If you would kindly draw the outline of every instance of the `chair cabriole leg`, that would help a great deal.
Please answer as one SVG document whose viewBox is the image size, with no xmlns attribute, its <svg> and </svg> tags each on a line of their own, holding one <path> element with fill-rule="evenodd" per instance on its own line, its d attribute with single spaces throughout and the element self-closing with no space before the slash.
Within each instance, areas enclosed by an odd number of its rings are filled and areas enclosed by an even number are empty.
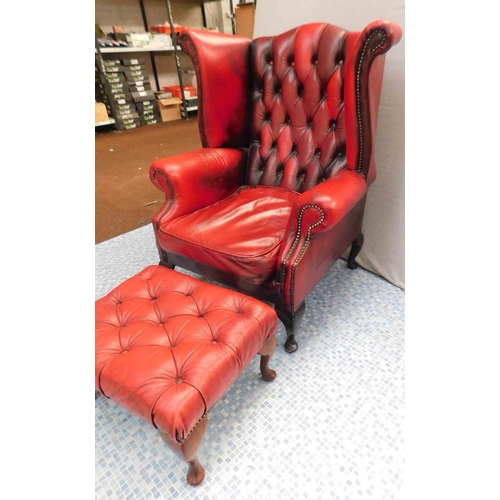
<svg viewBox="0 0 500 500">
<path fill-rule="evenodd" d="M 199 446 L 204 435 L 208 424 L 208 416 L 206 415 L 198 424 L 190 436 L 181 444 L 172 440 L 167 434 L 160 431 L 160 435 L 162 439 L 175 454 L 188 463 L 187 482 L 193 486 L 199 485 L 205 479 L 205 471 L 198 459 L 197 454 Z"/>
<path fill-rule="evenodd" d="M 348 268 L 352 270 L 357 269 L 358 265 L 355 260 L 361 249 L 363 245 L 364 241 L 364 237 L 362 233 L 360 233 L 352 243 L 351 250 L 348 259 Z"/>
<path fill-rule="evenodd" d="M 259 353 L 261 355 L 260 366 L 262 377 L 266 382 L 272 382 L 276 377 L 276 372 L 269 367 L 269 362 L 275 351 L 276 347 L 276 340 L 275 335 L 268 338 L 261 349 Z"/>
<path fill-rule="evenodd" d="M 294 312 L 276 307 L 276 310 L 278 317 L 284 325 L 287 334 L 287 338 L 284 346 L 286 353 L 293 353 L 298 349 L 298 345 L 295 339 L 295 335 L 298 331 L 306 308 L 305 302 L 303 302 L 299 308 Z"/>
</svg>

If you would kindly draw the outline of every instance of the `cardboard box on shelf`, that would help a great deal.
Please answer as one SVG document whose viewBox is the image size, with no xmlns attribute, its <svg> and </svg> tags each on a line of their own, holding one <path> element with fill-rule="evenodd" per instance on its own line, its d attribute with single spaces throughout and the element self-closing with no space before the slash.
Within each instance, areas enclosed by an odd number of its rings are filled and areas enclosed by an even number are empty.
<svg viewBox="0 0 500 500">
<path fill-rule="evenodd" d="M 171 92 L 163 91 L 154 91 L 157 100 L 158 99 L 164 99 L 173 97 Z"/>
<path fill-rule="evenodd" d="M 123 124 L 127 125 L 131 124 L 135 122 L 140 122 L 139 116 L 136 117 L 122 118 L 117 117 L 117 123 L 119 124 Z"/>
<path fill-rule="evenodd" d="M 118 98 L 114 100 L 114 103 L 120 105 L 126 105 L 130 104 L 133 105 L 133 100 L 131 99 Z"/>
<path fill-rule="evenodd" d="M 124 66 L 124 70 L 131 71 L 129 72 L 134 72 L 138 71 L 145 72 L 146 70 L 146 65 L 144 64 L 138 64 L 136 65 Z"/>
<path fill-rule="evenodd" d="M 121 61 L 118 59 L 104 59 L 103 62 L 105 66 L 119 66 L 121 65 Z"/>
<path fill-rule="evenodd" d="M 113 83 L 109 83 L 110 88 L 114 90 L 116 90 L 123 89 L 123 90 L 127 89 L 127 85 L 125 81 L 120 81 L 122 82 Z"/>
<path fill-rule="evenodd" d="M 110 83 L 116 83 L 125 82 L 125 78 L 123 74 L 124 73 L 107 73 L 106 76 L 106 80 Z"/>
<path fill-rule="evenodd" d="M 158 114 L 158 105 L 156 101 L 144 101 L 144 102 L 136 104 L 139 113 L 144 113 L 149 111 L 153 111 Z"/>
<path fill-rule="evenodd" d="M 101 122 L 108 121 L 109 119 L 105 103 L 97 102 L 95 104 L 95 121 L 96 123 Z"/>
<path fill-rule="evenodd" d="M 110 92 L 112 95 L 117 94 L 122 94 L 128 97 L 130 97 L 131 94 L 129 89 L 126 86 L 122 88 L 112 88 L 111 87 Z"/>
<path fill-rule="evenodd" d="M 152 121 L 157 120 L 159 124 L 161 121 L 160 115 L 157 113 L 153 113 L 149 115 L 139 115 L 139 116 L 141 120 L 142 124 L 144 124 L 144 120 L 147 121 Z"/>
<path fill-rule="evenodd" d="M 158 106 L 158 101 L 157 101 L 154 99 L 150 99 L 150 100 L 139 102 L 141 103 L 137 103 L 137 105 L 138 107 L 143 106 L 155 105 Z"/>
<path fill-rule="evenodd" d="M 175 85 L 171 86 L 164 86 L 163 89 L 165 91 L 170 91 L 174 97 L 182 98 L 181 89 L 180 90 L 180 85 Z M 187 99 L 196 96 L 196 89 L 194 86 L 188 85 L 184 85 L 184 90 L 185 98 Z"/>
<path fill-rule="evenodd" d="M 129 47 L 142 47 L 146 46 L 150 43 L 151 37 L 151 33 L 115 33 L 114 36 L 117 41 L 124 41 L 128 43 Z"/>
<path fill-rule="evenodd" d="M 127 92 L 114 93 L 109 96 L 109 97 L 115 101 L 120 104 L 126 104 L 125 102 L 121 103 L 120 100 L 125 100 L 128 102 L 133 102 L 131 94 L 127 89 Z"/>
<path fill-rule="evenodd" d="M 146 126 L 147 125 L 151 125 L 159 123 L 163 122 L 162 121 L 159 116 L 155 116 L 157 117 L 145 118 L 141 118 L 141 124 Z"/>
<path fill-rule="evenodd" d="M 150 85 L 149 78 L 145 78 L 147 79 L 137 81 L 133 80 L 126 81 L 132 91 L 134 91 L 134 87 L 144 87 L 147 85 L 151 86 Z"/>
<path fill-rule="evenodd" d="M 153 119 L 161 117 L 159 115 L 159 114 L 158 110 L 144 110 L 146 111 L 140 112 L 140 117 L 146 119 Z"/>
<path fill-rule="evenodd" d="M 137 112 L 136 106 L 132 103 L 127 103 L 129 104 L 119 104 L 115 106 L 116 110 L 119 114 L 128 114 Z"/>
<path fill-rule="evenodd" d="M 105 68 L 106 73 L 120 73 L 125 71 L 125 67 L 120 65 L 116 66 L 106 66 L 106 64 L 104 70 Z"/>
<path fill-rule="evenodd" d="M 181 99 L 175 97 L 164 99 L 158 100 L 159 109 L 162 121 L 165 122 L 181 119 L 180 110 Z"/>
<path fill-rule="evenodd" d="M 167 24 L 163 24 L 165 25 L 154 25 L 150 27 L 150 31 L 155 34 L 160 33 L 171 35 L 171 29 L 169 25 Z M 185 27 L 181 25 L 174 25 L 174 33 L 178 33 L 184 29 L 185 29 Z"/>
<path fill-rule="evenodd" d="M 146 79 L 150 80 L 149 79 L 148 74 L 144 71 L 130 71 L 126 69 L 124 72 L 125 76 L 126 76 L 127 80 L 134 81 L 142 81 Z"/>
<path fill-rule="evenodd" d="M 149 90 L 145 91 L 134 92 L 133 90 L 131 94 L 133 96 L 132 97 L 136 103 L 151 100 L 155 98 L 154 95 L 153 91 Z"/>
<path fill-rule="evenodd" d="M 120 131 L 133 129 L 141 126 L 141 124 L 140 120 L 135 120 L 131 123 L 125 123 L 117 122 L 116 125 L 117 130 L 121 130 Z"/>
<path fill-rule="evenodd" d="M 151 85 L 149 82 L 143 81 L 145 82 L 135 82 L 140 84 L 138 85 L 129 87 L 131 92 L 139 92 L 151 90 Z"/>
<path fill-rule="evenodd" d="M 124 66 L 129 67 L 127 66 L 140 65 L 145 65 L 145 59 L 123 59 L 122 62 Z"/>
<path fill-rule="evenodd" d="M 117 115 L 117 119 L 122 122 L 126 121 L 127 120 L 136 120 L 140 118 L 140 117 L 136 110 L 126 113 L 118 113 Z"/>
</svg>

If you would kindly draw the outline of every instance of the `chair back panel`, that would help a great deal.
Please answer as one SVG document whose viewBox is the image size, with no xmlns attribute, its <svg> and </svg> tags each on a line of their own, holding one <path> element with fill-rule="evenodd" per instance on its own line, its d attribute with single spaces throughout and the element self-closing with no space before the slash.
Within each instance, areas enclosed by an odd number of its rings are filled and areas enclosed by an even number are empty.
<svg viewBox="0 0 500 500">
<path fill-rule="evenodd" d="M 344 60 L 347 31 L 332 25 L 323 23 L 315 23 L 301 26 L 275 37 L 264 37 L 256 39 L 251 43 L 252 85 L 252 118 L 247 183 L 281 187 L 303 192 L 331 177 L 346 166 L 346 135 L 344 113 Z"/>
</svg>

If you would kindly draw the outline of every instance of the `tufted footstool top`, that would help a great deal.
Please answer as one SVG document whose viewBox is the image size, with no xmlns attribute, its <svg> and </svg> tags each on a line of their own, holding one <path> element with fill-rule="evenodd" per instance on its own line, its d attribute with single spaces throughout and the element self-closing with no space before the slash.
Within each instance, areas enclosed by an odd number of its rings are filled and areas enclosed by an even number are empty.
<svg viewBox="0 0 500 500">
<path fill-rule="evenodd" d="M 275 333 L 277 325 L 276 313 L 271 307 L 251 297 L 201 281 L 161 266 L 150 266 L 127 280 L 96 302 L 95 372 L 97 389 L 104 395 L 140 416 L 177 442 L 182 443 L 217 400 L 223 395 L 242 370 L 259 351 L 267 339 Z"/>
</svg>

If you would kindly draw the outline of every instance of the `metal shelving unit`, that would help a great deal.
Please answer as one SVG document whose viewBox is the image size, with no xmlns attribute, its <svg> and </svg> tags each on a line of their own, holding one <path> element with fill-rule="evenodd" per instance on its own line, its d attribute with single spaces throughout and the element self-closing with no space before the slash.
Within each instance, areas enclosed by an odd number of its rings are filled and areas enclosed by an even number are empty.
<svg viewBox="0 0 500 500">
<path fill-rule="evenodd" d="M 170 0 L 166 0 L 167 11 L 171 32 L 173 42 L 174 54 L 176 66 L 182 99 L 183 104 L 184 114 L 183 118 L 188 120 L 187 105 L 184 91 L 184 87 L 182 74 L 182 70 L 178 54 L 177 33 L 175 32 L 172 13 L 171 8 Z"/>
<path fill-rule="evenodd" d="M 105 76 L 105 71 L 102 54 L 144 52 L 150 54 L 151 63 L 155 80 L 156 90 L 160 90 L 157 70 L 154 54 L 163 52 L 171 53 L 175 56 L 176 69 L 182 97 L 183 107 L 183 112 L 181 115 L 183 119 L 189 119 L 188 111 L 192 111 L 198 108 L 192 106 L 188 108 L 185 97 L 181 63 L 178 53 L 181 48 L 177 43 L 177 34 L 175 33 L 170 0 L 166 0 L 167 13 L 170 26 L 173 43 L 173 47 L 163 48 L 127 47 L 118 47 L 114 48 L 108 47 L 100 47 L 96 37 L 96 46 L 95 50 L 96 56 L 96 64 L 101 82 L 105 87 L 113 116 L 108 123 L 101 122 L 101 125 L 96 124 L 96 126 L 110 125 L 115 123 L 117 112 L 113 99 L 110 98 L 111 94 L 110 87 Z M 139 0 L 145 32 L 149 32 L 149 27 L 144 4 L 144 0 Z"/>
<path fill-rule="evenodd" d="M 100 47 L 96 36 L 95 39 L 96 61 L 97 72 L 100 83 L 103 85 L 109 102 L 112 117 L 108 121 L 112 120 L 114 125 L 117 118 L 117 110 L 116 105 L 114 100 L 111 96 L 112 94 L 110 85 L 106 77 L 106 73 L 102 55 Z"/>
</svg>

